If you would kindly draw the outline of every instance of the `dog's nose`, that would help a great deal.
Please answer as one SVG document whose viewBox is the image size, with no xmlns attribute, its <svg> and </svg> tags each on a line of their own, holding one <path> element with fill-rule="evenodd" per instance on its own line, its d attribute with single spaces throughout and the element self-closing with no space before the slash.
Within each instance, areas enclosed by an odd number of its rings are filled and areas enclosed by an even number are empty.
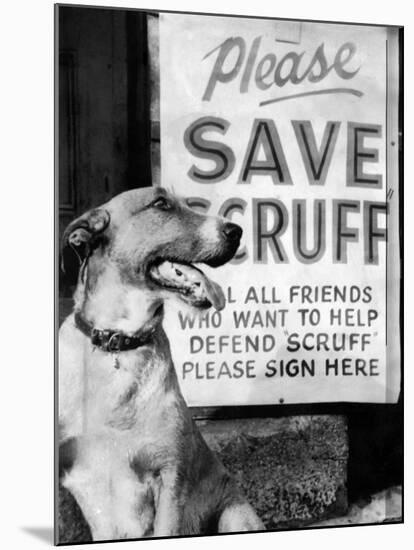
<svg viewBox="0 0 414 550">
<path fill-rule="evenodd" d="M 233 223 L 229 222 L 224 224 L 222 231 L 226 238 L 228 240 L 233 242 L 240 239 L 242 235 L 242 231 L 241 227 Z"/>
</svg>

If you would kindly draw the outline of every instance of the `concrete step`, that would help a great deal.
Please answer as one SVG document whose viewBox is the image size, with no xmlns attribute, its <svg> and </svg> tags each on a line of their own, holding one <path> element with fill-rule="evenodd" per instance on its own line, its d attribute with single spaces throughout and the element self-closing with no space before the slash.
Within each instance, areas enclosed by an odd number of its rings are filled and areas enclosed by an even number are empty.
<svg viewBox="0 0 414 550">
<path fill-rule="evenodd" d="M 346 421 L 342 416 L 302 416 L 277 418 L 197 422 L 208 444 L 218 455 L 227 468 L 234 476 L 250 502 L 254 507 L 268 529 L 274 529 L 303 526 L 321 519 L 339 516 L 345 514 L 347 510 L 346 476 L 348 451 Z"/>
</svg>

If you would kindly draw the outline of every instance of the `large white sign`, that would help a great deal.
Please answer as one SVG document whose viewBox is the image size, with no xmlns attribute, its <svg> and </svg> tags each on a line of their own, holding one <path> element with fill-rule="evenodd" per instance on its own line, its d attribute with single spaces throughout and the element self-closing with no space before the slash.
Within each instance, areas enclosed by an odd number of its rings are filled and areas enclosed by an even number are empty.
<svg viewBox="0 0 414 550">
<path fill-rule="evenodd" d="M 161 135 L 161 184 L 188 198 L 191 206 L 205 212 L 226 216 L 245 230 L 239 251 L 232 262 L 217 269 L 202 268 L 224 288 L 228 306 L 222 311 L 199 316 L 178 308 L 168 310 L 166 326 L 183 392 L 191 406 L 328 402 L 332 401 L 395 402 L 399 392 L 398 291 L 398 186 L 395 178 L 396 164 L 386 146 L 396 141 L 396 79 L 390 80 L 389 62 L 396 61 L 396 37 L 382 27 L 274 21 L 190 15 L 160 14 Z"/>
</svg>

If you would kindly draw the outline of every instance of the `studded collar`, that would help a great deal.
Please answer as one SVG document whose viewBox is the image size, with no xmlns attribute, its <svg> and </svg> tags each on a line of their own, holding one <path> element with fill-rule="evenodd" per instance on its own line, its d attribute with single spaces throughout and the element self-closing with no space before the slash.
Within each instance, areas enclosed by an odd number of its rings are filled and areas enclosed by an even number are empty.
<svg viewBox="0 0 414 550">
<path fill-rule="evenodd" d="M 162 316 L 162 307 L 158 309 L 155 315 L 146 325 L 136 332 L 131 335 L 119 330 L 109 329 L 97 329 L 90 323 L 84 319 L 80 312 L 75 312 L 74 318 L 76 327 L 91 340 L 92 345 L 106 352 L 116 353 L 136 349 L 150 343 Z"/>
</svg>

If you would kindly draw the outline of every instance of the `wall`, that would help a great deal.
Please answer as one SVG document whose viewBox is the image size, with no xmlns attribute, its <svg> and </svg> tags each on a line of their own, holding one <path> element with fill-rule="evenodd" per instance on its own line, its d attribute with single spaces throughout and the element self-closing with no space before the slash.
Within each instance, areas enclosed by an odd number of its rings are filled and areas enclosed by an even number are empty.
<svg viewBox="0 0 414 550">
<path fill-rule="evenodd" d="M 60 139 L 59 144 L 60 234 L 69 220 L 95 205 L 101 204 L 116 194 L 129 188 L 149 185 L 151 180 L 149 138 L 149 99 L 146 18 L 143 14 L 133 11 L 59 7 L 59 121 Z"/>
</svg>

